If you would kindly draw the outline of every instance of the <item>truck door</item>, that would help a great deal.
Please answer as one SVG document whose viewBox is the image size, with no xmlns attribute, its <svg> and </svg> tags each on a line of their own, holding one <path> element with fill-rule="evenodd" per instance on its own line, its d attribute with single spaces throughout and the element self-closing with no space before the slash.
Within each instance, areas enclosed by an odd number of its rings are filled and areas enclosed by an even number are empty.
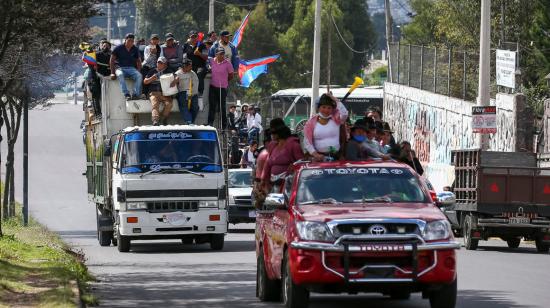
<svg viewBox="0 0 550 308">
<path fill-rule="evenodd" d="M 284 251 L 287 246 L 287 230 L 292 222 L 289 221 L 289 210 L 290 206 L 289 202 L 292 190 L 294 177 L 290 174 L 285 180 L 283 191 L 285 197 L 287 208 L 285 209 L 276 209 L 274 214 L 272 228 L 273 239 L 272 241 L 272 262 L 273 272 L 277 278 L 281 278 L 282 268 L 282 260 L 284 256 Z"/>
</svg>

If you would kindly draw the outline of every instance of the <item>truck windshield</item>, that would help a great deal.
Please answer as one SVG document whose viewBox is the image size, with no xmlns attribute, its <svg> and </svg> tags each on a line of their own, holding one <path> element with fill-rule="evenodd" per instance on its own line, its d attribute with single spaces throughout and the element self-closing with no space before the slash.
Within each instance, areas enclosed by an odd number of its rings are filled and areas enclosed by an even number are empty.
<svg viewBox="0 0 550 308">
<path fill-rule="evenodd" d="M 326 204 L 349 203 L 359 203 L 428 202 L 427 196 L 422 189 L 419 181 L 409 170 L 404 168 L 356 167 L 350 168 L 308 169 L 301 171 L 297 195 L 297 204 Z"/>
<path fill-rule="evenodd" d="M 251 187 L 252 185 L 251 171 L 249 170 L 245 170 L 247 171 L 230 171 L 228 175 L 229 184 L 228 184 L 230 188 L 245 187 Z"/>
<path fill-rule="evenodd" d="M 197 172 L 221 172 L 222 168 L 216 132 L 210 131 L 159 131 L 145 132 L 142 131 L 129 133 L 124 136 L 124 145 L 122 150 L 121 163 L 121 171 L 123 174 L 134 173 L 141 173 L 156 169 L 165 168 L 171 168 L 178 169 L 182 168 Z"/>
</svg>

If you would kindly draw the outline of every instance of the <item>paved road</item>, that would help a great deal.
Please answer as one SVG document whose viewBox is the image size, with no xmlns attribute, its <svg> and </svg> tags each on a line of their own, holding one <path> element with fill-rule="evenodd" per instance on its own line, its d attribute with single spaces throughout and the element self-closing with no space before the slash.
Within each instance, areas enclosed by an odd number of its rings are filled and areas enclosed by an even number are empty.
<svg viewBox="0 0 550 308">
<path fill-rule="evenodd" d="M 225 249 L 221 252 L 212 252 L 207 245 L 197 246 L 186 246 L 174 241 L 146 243 L 138 242 L 131 253 L 119 254 L 115 247 L 100 247 L 95 238 L 95 215 L 92 205 L 87 203 L 84 178 L 82 174 L 85 164 L 85 157 L 79 127 L 81 116 L 81 107 L 67 104 L 57 104 L 47 111 L 31 110 L 30 198 L 31 214 L 86 254 L 88 267 L 98 280 L 93 287 L 103 307 L 282 307 L 277 304 L 262 304 L 255 297 L 255 261 L 252 225 L 244 225 L 227 236 Z M 507 249 L 502 241 L 491 241 L 478 251 L 473 252 L 462 249 L 459 253 L 459 294 L 458 307 L 547 307 L 550 302 L 550 279 L 548 274 L 550 255 L 536 254 L 533 246 L 524 244 L 517 250 Z M 417 295 L 409 301 L 393 301 L 376 295 L 358 296 L 316 296 L 312 297 L 312 308 L 345 306 L 400 307 L 429 307 L 428 303 Z"/>
</svg>

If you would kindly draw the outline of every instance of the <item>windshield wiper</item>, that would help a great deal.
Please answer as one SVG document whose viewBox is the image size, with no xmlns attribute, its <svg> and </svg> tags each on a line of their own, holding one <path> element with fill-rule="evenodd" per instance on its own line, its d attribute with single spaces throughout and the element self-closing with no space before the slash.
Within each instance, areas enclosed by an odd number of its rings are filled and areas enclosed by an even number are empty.
<svg viewBox="0 0 550 308">
<path fill-rule="evenodd" d="M 204 177 L 206 176 L 203 174 L 191 171 L 185 168 L 159 168 L 157 169 L 152 169 L 140 175 L 140 178 L 142 178 L 147 175 L 149 174 L 156 173 L 161 173 L 178 172 L 191 174 L 205 178 Z"/>
<path fill-rule="evenodd" d="M 300 205 L 317 204 L 339 204 L 343 203 L 336 200 L 333 198 L 324 198 L 326 199 L 313 200 L 311 201 L 301 202 Z"/>
<path fill-rule="evenodd" d="M 371 198 L 365 198 L 361 199 L 353 200 L 354 203 L 391 203 L 392 201 L 393 200 L 389 197 L 385 196 L 381 197 Z"/>
</svg>

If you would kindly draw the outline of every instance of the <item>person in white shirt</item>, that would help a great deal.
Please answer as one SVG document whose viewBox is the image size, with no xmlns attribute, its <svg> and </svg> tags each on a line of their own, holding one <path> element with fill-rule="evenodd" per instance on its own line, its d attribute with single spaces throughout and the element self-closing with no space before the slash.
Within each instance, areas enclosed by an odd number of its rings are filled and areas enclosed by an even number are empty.
<svg viewBox="0 0 550 308">
<path fill-rule="evenodd" d="M 192 62 L 189 58 L 184 58 L 182 65 L 175 74 L 176 76 L 171 86 L 178 84 L 177 100 L 179 109 L 183 119 L 186 124 L 194 124 L 197 114 L 199 110 L 198 97 L 199 80 L 197 74 L 192 69 Z"/>
<path fill-rule="evenodd" d="M 248 143 L 250 144 L 252 140 L 258 141 L 259 134 L 260 134 L 262 130 L 262 126 L 261 124 L 262 120 L 261 115 L 257 113 L 254 106 L 250 106 L 248 109 L 247 121 L 248 137 Z"/>
</svg>

